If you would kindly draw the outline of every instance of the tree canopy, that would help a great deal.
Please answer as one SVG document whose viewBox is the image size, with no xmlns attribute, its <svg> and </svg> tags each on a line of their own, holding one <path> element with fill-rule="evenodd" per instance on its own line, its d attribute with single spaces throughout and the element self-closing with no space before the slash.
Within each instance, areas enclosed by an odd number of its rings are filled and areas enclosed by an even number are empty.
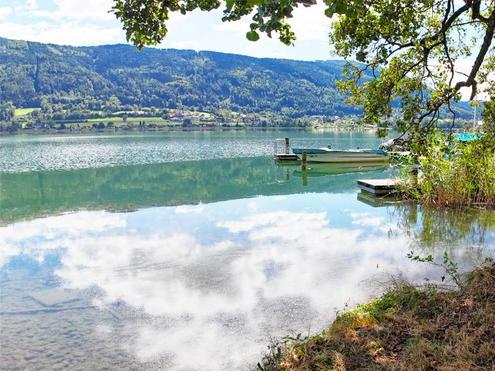
<svg viewBox="0 0 495 371">
<path fill-rule="evenodd" d="M 427 130 L 435 126 L 442 106 L 451 109 L 451 102 L 461 100 L 461 88 L 469 89 L 469 99 L 474 100 L 483 96 L 491 98 L 495 93 L 492 77 L 495 67 L 495 58 L 491 47 L 495 29 L 495 5 L 493 0 L 325 0 L 325 15 L 329 17 L 330 41 L 338 55 L 351 61 L 347 69 L 345 78 L 340 84 L 340 88 L 350 94 L 350 102 L 364 107 L 364 121 L 378 123 L 393 118 L 404 131 L 414 129 Z M 128 40 L 140 48 L 158 43 L 166 36 L 167 30 L 166 24 L 171 12 L 186 13 L 196 9 L 207 11 L 223 7 L 223 21 L 236 21 L 248 16 L 252 20 L 246 35 L 249 40 L 258 41 L 260 32 L 268 35 L 277 34 L 281 42 L 288 45 L 293 43 L 297 37 L 291 29 L 290 22 L 295 8 L 302 6 L 310 7 L 316 4 L 316 0 L 185 0 L 115 0 L 114 13 L 121 20 L 126 31 Z M 374 78 L 365 80 L 361 78 L 371 70 Z M 460 69 L 461 64 L 470 64 L 468 69 Z M 456 115 L 452 109 L 452 123 Z"/>
<path fill-rule="evenodd" d="M 10 121 L 14 118 L 15 114 L 15 107 L 11 102 L 8 102 L 0 104 L 0 121 Z"/>
</svg>

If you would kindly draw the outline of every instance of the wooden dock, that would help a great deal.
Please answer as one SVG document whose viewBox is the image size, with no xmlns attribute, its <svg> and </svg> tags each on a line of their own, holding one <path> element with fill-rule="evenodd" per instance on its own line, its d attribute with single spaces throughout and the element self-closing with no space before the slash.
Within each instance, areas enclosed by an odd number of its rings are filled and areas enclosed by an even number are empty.
<svg viewBox="0 0 495 371">
<path fill-rule="evenodd" d="M 299 159 L 297 155 L 292 153 L 281 153 L 279 154 L 275 154 L 274 156 L 275 160 L 280 161 L 298 161 Z"/>
<path fill-rule="evenodd" d="M 296 154 L 292 153 L 290 146 L 289 138 L 287 136 L 286 138 L 274 140 L 274 159 L 279 162 L 288 162 L 299 161 L 300 159 Z M 283 147 L 284 151 L 282 152 L 278 150 L 278 142 L 282 140 L 283 142 Z"/>
<path fill-rule="evenodd" d="M 364 180 L 358 180 L 357 183 L 362 190 L 375 195 L 380 196 L 388 195 L 395 192 L 397 189 L 397 180 L 393 179 L 366 179 Z"/>
</svg>

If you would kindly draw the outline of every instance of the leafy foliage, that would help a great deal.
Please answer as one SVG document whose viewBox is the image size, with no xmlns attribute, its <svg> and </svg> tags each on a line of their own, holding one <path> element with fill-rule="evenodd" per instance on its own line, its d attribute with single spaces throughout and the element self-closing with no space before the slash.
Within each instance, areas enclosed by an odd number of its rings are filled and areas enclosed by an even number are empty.
<svg viewBox="0 0 495 371">
<path fill-rule="evenodd" d="M 364 107 L 365 120 L 375 122 L 391 115 L 393 102 L 399 102 L 399 109 L 394 112 L 399 114 L 402 129 L 428 134 L 430 128 L 436 125 L 441 108 L 445 106 L 450 112 L 453 121 L 456 115 L 451 109 L 452 102 L 459 101 L 462 87 L 471 89 L 470 101 L 476 99 L 482 83 L 490 85 L 491 79 L 489 73 L 493 68 L 489 51 L 491 47 L 495 25 L 495 9 L 492 2 L 477 0 L 456 1 L 408 0 L 399 2 L 390 0 L 376 0 L 370 1 L 352 0 L 347 2 L 347 10 L 333 25 L 330 39 L 338 54 L 346 58 L 355 57 L 363 66 L 350 65 L 346 72 L 346 79 L 339 87 L 352 94 L 352 102 Z M 458 61 L 466 58 L 473 58 L 474 62 L 470 70 L 459 73 Z M 376 77 L 372 81 L 362 83 L 362 72 L 370 69 Z"/>
<path fill-rule="evenodd" d="M 10 102 L 5 102 L 7 103 L 0 104 L 0 121 L 10 121 L 14 118 L 16 109 L 14 105 Z"/>
</svg>

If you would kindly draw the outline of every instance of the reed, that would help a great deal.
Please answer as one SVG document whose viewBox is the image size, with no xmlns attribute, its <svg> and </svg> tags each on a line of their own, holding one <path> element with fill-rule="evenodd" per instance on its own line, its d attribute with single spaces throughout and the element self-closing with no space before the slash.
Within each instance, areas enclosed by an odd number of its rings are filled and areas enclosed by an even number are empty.
<svg viewBox="0 0 495 371">
<path fill-rule="evenodd" d="M 465 143 L 453 140 L 444 134 L 440 133 L 431 136 L 423 146 L 416 159 L 421 169 L 417 183 L 407 171 L 402 171 L 400 186 L 402 192 L 407 198 L 415 199 L 428 206 L 458 208 L 458 209 L 476 206 L 480 206 L 488 208 L 495 208 L 495 157 L 493 147 L 488 137 Z"/>
</svg>

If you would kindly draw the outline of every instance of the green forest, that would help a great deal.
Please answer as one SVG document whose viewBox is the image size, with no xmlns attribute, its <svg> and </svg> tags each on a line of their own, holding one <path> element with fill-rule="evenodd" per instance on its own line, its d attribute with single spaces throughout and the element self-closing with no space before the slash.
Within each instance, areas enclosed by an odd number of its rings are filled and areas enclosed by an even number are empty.
<svg viewBox="0 0 495 371">
<path fill-rule="evenodd" d="M 54 105 L 71 106 L 75 109 L 111 109 L 111 98 L 116 97 L 122 106 L 154 107 L 174 109 L 185 108 L 210 112 L 221 109 L 247 113 L 266 112 L 276 112 L 289 116 L 350 114 L 359 112 L 357 108 L 346 106 L 344 96 L 335 86 L 342 73 L 343 61 L 321 61 L 311 62 L 275 59 L 261 59 L 238 55 L 186 50 L 156 49 L 151 48 L 139 51 L 135 47 L 126 45 L 114 45 L 91 47 L 72 47 L 11 40 L 0 38 L 0 102 L 11 102 L 17 107 L 39 107 L 46 101 Z"/>
<path fill-rule="evenodd" d="M 130 45 L 112 45 L 89 47 L 72 47 L 0 38 L 0 103 L 3 107 L 5 121 L 12 117 L 11 103 L 16 107 L 41 107 L 43 112 L 56 120 L 89 119 L 120 111 L 135 111 L 142 108 L 181 109 L 209 112 L 224 110 L 241 113 L 274 113 L 289 118 L 297 118 L 314 115 L 348 115 L 361 113 L 359 108 L 347 105 L 345 95 L 336 88 L 336 83 L 342 76 L 344 61 L 334 60 L 314 62 L 252 57 L 214 52 L 148 48 L 140 51 Z M 468 108 L 458 107 L 463 117 L 469 117 Z"/>
</svg>

